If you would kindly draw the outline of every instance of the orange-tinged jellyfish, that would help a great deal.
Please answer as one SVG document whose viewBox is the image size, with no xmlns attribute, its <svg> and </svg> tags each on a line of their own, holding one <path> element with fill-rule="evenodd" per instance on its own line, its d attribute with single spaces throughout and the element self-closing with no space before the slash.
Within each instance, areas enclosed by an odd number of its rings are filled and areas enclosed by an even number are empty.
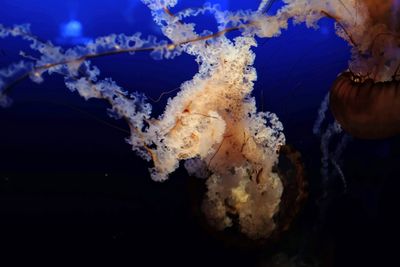
<svg viewBox="0 0 400 267">
<path fill-rule="evenodd" d="M 350 72 L 343 72 L 336 80 L 330 92 L 330 108 L 335 118 L 345 131 L 358 138 L 369 139 L 374 139 L 390 137 L 400 133 L 400 82 L 395 80 L 384 82 L 375 82 L 372 78 L 358 83 Z"/>
<path fill-rule="evenodd" d="M 367 25 L 363 25 L 359 31 L 358 25 L 345 24 L 343 27 L 354 48 L 352 61 L 349 66 L 349 70 L 339 75 L 333 85 L 330 92 L 330 108 L 335 118 L 345 131 L 356 137 L 366 139 L 374 139 L 387 138 L 400 134 L 400 72 L 400 0 L 363 0 L 358 2 L 365 7 L 364 12 L 368 13 Z M 341 20 L 340 16 L 337 21 Z"/>
</svg>

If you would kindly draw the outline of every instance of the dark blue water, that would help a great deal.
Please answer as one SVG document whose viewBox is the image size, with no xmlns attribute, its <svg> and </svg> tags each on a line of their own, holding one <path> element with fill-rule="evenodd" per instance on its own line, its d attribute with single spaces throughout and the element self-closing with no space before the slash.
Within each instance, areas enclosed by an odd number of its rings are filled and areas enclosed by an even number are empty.
<svg viewBox="0 0 400 267">
<path fill-rule="evenodd" d="M 0 110 L 0 243 L 6 247 L 0 254 L 13 252 L 18 258 L 32 257 L 32 261 L 49 259 L 49 254 L 56 255 L 55 264 L 69 260 L 76 262 L 82 257 L 90 262 L 111 259 L 116 266 L 120 260 L 131 266 L 141 266 L 138 261 L 145 260 L 150 264 L 219 266 L 261 266 L 271 255 L 281 252 L 319 262 L 324 266 L 388 266 L 383 263 L 394 259 L 396 248 L 390 242 L 398 240 L 399 223 L 397 219 L 400 166 L 400 143 L 398 138 L 376 141 L 352 140 L 343 156 L 343 169 L 348 181 L 348 190 L 344 193 L 339 179 L 332 182 L 331 196 L 322 210 L 317 202 L 321 195 L 319 139 L 312 134 L 312 127 L 320 104 L 338 74 L 346 68 L 349 57 L 349 46 L 335 35 L 332 21 L 325 19 L 320 22 L 319 29 L 308 29 L 303 25 L 290 26 L 279 38 L 258 40 L 258 47 L 254 48 L 258 78 L 254 92 L 259 108 L 277 113 L 284 125 L 288 143 L 292 145 L 302 154 L 310 187 L 310 197 L 293 229 L 283 241 L 271 247 L 241 248 L 216 239 L 202 228 L 193 210 L 191 183 L 184 170 L 176 171 L 165 184 L 152 182 L 147 172 L 149 165 L 137 157 L 123 139 L 128 137 L 126 124 L 107 117 L 106 104 L 98 100 L 87 101 L 65 88 L 62 77 L 46 76 L 44 83 L 38 85 L 28 81 L 21 82 L 10 92 L 15 103 L 9 108 Z M 41 38 L 66 47 L 84 43 L 96 37 L 116 33 L 132 34 L 138 32 L 162 37 L 147 8 L 139 0 L 63 0 L 1 0 L 0 5 L 0 23 L 7 25 L 30 23 L 33 33 Z M 163 92 L 177 87 L 197 73 L 197 67 L 192 57 L 184 55 L 171 60 L 154 61 L 147 53 L 132 55 L 117 55 L 93 60 L 105 77 L 111 77 L 124 88 L 131 91 L 140 91 L 155 99 Z M 18 60 L 18 50 L 29 51 L 27 46 L 21 39 L 0 39 L 0 68 Z M 256 8 L 259 1 L 214 0 L 230 10 Z M 195 19 L 199 29 L 216 30 L 209 17 Z M 202 0 L 182 1 L 174 10 L 204 5 Z M 153 104 L 156 114 L 162 111 L 167 99 L 165 96 L 160 102 Z M 283 4 L 278 2 L 270 12 Z"/>
</svg>

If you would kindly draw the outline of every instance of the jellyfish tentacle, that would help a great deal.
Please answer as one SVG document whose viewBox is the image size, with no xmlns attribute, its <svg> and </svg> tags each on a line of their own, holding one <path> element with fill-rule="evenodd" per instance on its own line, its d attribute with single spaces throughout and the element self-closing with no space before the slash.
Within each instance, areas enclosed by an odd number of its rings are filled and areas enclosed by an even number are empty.
<svg viewBox="0 0 400 267">
<path fill-rule="evenodd" d="M 358 49 L 359 45 L 355 42 L 352 36 L 343 24 L 341 23 L 339 18 L 334 16 L 330 14 L 326 11 L 322 10 L 321 13 L 325 15 L 325 16 L 334 20 L 343 30 L 349 39 L 352 45 Z"/>
<path fill-rule="evenodd" d="M 399 74 L 400 68 L 400 64 L 399 62 L 398 66 L 397 66 L 395 71 L 392 77 L 393 82 L 394 81 L 398 81 L 397 78 L 399 75 L 400 77 L 400 72 Z"/>
<path fill-rule="evenodd" d="M 60 61 L 46 64 L 35 67 L 33 69 L 26 72 L 16 78 L 10 83 L 5 85 L 1 90 L 2 93 L 9 93 L 9 90 L 23 80 L 31 75 L 33 75 L 42 71 L 45 71 L 57 66 L 83 62 L 88 60 L 102 57 L 135 52 L 149 52 L 157 50 L 164 47 L 175 47 L 186 44 L 201 41 L 207 40 L 220 37 L 227 33 L 238 30 L 243 27 L 231 27 L 215 33 L 205 36 L 195 37 L 197 38 L 182 41 L 178 43 L 170 43 L 166 45 L 150 47 L 137 48 L 125 49 L 116 49 L 111 51 L 107 51 L 99 53 L 83 55 L 77 58 L 67 59 Z"/>
<path fill-rule="evenodd" d="M 273 4 L 277 1 L 275 0 L 262 0 L 262 1 L 259 6 L 257 12 L 260 13 L 265 13 L 269 11 L 272 8 Z"/>
<path fill-rule="evenodd" d="M 381 37 L 386 36 L 390 36 L 394 38 L 395 39 L 400 39 L 400 35 L 397 34 L 392 32 L 380 32 L 379 34 L 378 32 L 372 40 L 370 45 L 368 49 L 370 51 L 372 51 L 374 47 L 376 44 L 377 40 Z"/>
<path fill-rule="evenodd" d="M 347 13 L 351 16 L 352 16 L 352 13 L 350 11 L 347 7 L 342 0 L 338 0 L 343 7 L 345 8 Z"/>
</svg>

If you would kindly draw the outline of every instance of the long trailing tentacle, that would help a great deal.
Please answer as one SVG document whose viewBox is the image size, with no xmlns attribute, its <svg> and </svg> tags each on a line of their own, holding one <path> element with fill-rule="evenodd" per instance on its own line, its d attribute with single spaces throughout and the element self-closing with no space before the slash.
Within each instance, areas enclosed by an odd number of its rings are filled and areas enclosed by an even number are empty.
<svg viewBox="0 0 400 267">
<path fill-rule="evenodd" d="M 266 13 L 271 9 L 273 5 L 276 1 L 277 0 L 263 0 L 260 4 L 258 9 L 257 12 L 260 13 Z"/>
<path fill-rule="evenodd" d="M 137 48 L 123 49 L 116 48 L 115 50 L 98 53 L 83 55 L 79 57 L 46 64 L 39 66 L 35 67 L 31 70 L 24 73 L 18 77 L 10 83 L 4 86 L 2 93 L 9 93 L 12 87 L 13 87 L 23 80 L 31 75 L 34 75 L 42 71 L 45 71 L 54 67 L 74 63 L 78 63 L 92 59 L 121 54 L 125 54 L 135 52 L 149 52 L 161 49 L 166 47 L 168 50 L 172 50 L 179 46 L 194 42 L 203 41 L 219 37 L 227 33 L 238 30 L 244 27 L 244 26 L 240 27 L 231 27 L 206 36 L 202 36 L 191 39 L 186 40 L 178 43 L 170 43 L 166 45 L 158 46 Z"/>
</svg>

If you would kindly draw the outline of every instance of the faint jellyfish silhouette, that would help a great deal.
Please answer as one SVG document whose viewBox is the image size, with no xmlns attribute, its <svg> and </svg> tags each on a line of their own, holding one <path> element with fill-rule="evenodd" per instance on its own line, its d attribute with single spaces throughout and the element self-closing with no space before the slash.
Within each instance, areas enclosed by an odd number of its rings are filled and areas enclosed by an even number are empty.
<svg viewBox="0 0 400 267">
<path fill-rule="evenodd" d="M 86 44 L 90 42 L 91 38 L 84 36 L 83 26 L 81 22 L 80 21 L 75 19 L 72 19 L 62 24 L 61 23 L 59 31 L 59 35 L 56 40 L 57 43 L 64 45 L 73 45 Z"/>
<path fill-rule="evenodd" d="M 64 24 L 62 24 L 61 29 L 61 33 L 62 37 L 66 38 L 71 37 L 81 37 L 82 35 L 82 25 L 79 21 L 75 20 L 70 20 L 70 21 Z"/>
</svg>

